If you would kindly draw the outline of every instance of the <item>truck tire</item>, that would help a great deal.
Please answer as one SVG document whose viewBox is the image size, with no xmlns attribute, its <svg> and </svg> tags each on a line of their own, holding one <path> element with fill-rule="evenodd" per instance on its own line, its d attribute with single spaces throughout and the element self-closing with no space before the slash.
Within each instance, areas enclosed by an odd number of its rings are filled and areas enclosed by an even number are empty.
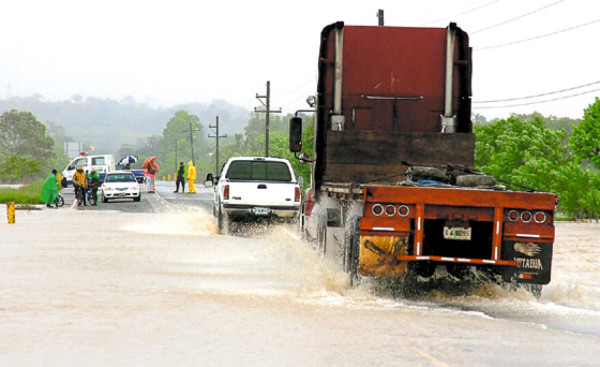
<svg viewBox="0 0 600 367">
<path fill-rule="evenodd" d="M 346 249 L 347 256 L 345 262 L 347 265 L 346 270 L 350 277 L 350 285 L 355 286 L 359 284 L 360 278 L 358 269 L 359 259 L 360 231 L 360 216 L 352 216 L 349 221 L 349 240 L 347 244 L 347 251 Z"/>
<path fill-rule="evenodd" d="M 542 287 L 544 287 L 540 284 L 521 284 L 522 287 L 528 291 L 538 300 L 541 298 L 542 291 Z"/>
<path fill-rule="evenodd" d="M 320 254 L 325 255 L 326 253 L 326 249 L 327 227 L 327 222 L 328 218 L 327 215 L 327 211 L 325 210 L 318 215 L 317 231 L 316 235 L 317 249 Z"/>
<path fill-rule="evenodd" d="M 230 223 L 229 219 L 226 214 L 223 213 L 223 207 L 221 206 L 219 207 L 218 218 L 218 223 L 219 233 L 223 235 L 228 235 L 230 231 Z"/>
</svg>

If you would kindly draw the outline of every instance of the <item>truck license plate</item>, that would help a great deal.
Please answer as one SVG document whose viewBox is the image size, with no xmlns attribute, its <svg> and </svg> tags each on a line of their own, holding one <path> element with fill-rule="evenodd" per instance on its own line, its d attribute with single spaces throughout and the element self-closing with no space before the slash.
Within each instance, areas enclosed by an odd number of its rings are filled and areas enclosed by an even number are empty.
<svg viewBox="0 0 600 367">
<path fill-rule="evenodd" d="M 266 208 L 261 208 L 258 207 L 254 208 L 254 214 L 257 215 L 263 215 L 265 216 L 269 214 L 268 209 Z"/>
<path fill-rule="evenodd" d="M 454 227 L 444 226 L 443 235 L 444 239 L 451 240 L 471 240 L 472 231 L 471 227 Z"/>
</svg>

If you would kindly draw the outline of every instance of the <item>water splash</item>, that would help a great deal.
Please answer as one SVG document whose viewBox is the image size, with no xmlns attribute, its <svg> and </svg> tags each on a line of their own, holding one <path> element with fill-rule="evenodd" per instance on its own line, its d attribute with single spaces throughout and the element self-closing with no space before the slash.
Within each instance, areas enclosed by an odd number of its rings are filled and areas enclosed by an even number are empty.
<svg viewBox="0 0 600 367">
<path fill-rule="evenodd" d="M 177 235 L 200 236 L 208 236 L 218 233 L 218 226 L 213 216 L 201 207 L 190 207 L 170 206 L 164 213 L 156 214 L 141 214 L 134 220 L 128 223 L 124 223 L 120 228 L 121 230 L 145 234 L 158 234 Z M 129 216 L 130 219 L 135 217 Z"/>
</svg>

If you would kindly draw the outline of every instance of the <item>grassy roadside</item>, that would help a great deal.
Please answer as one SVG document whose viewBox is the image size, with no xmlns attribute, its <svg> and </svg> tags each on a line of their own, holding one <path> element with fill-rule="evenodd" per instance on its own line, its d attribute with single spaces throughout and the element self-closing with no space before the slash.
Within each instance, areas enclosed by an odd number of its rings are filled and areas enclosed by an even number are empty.
<svg viewBox="0 0 600 367">
<path fill-rule="evenodd" d="M 41 195 L 41 190 L 44 180 L 39 180 L 30 184 L 22 186 L 18 188 L 0 187 L 0 203 L 14 202 L 18 205 L 28 205 L 41 204 L 40 193 Z M 59 191 L 61 189 L 59 186 Z"/>
</svg>

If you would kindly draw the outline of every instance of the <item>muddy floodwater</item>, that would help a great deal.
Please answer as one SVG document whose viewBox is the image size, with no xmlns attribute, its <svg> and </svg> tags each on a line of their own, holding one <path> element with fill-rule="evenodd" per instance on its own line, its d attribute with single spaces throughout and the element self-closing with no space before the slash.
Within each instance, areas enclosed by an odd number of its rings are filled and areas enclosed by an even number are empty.
<svg viewBox="0 0 600 367">
<path fill-rule="evenodd" d="M 508 289 L 488 283 L 456 292 L 449 288 L 428 291 L 408 298 L 367 279 L 355 288 L 349 288 L 347 276 L 318 256 L 308 244 L 302 242 L 290 227 L 257 228 L 235 236 L 218 236 L 213 218 L 201 209 L 191 210 L 174 206 L 162 213 L 131 214 L 114 211 L 76 211 L 65 207 L 57 210 L 17 211 L 15 224 L 7 224 L 4 206 L 0 205 L 0 356 L 0 366 L 599 366 L 600 358 L 600 223 L 558 223 L 551 284 L 545 287 L 539 301 L 525 291 Z"/>
</svg>

